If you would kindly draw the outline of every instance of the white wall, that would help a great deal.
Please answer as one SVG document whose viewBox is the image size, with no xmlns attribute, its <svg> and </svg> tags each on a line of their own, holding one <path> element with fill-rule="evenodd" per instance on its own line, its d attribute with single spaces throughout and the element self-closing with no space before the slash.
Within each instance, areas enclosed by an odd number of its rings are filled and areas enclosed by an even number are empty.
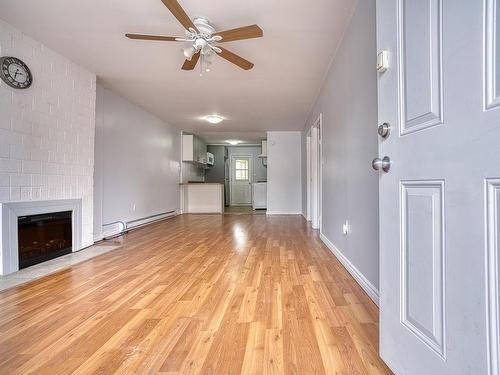
<svg viewBox="0 0 500 375">
<path fill-rule="evenodd" d="M 93 242 L 93 179 L 96 76 L 19 31 L 8 24 L 0 20 L 0 56 L 10 55 L 22 59 L 31 69 L 33 76 L 33 85 L 25 90 L 16 90 L 9 87 L 0 79 L 0 202 L 82 198 L 82 246 L 90 246 Z"/>
<path fill-rule="evenodd" d="M 371 160 L 378 155 L 377 132 L 377 98 L 375 61 L 376 49 L 375 0 L 367 0 L 359 2 L 341 45 L 336 54 L 320 94 L 309 117 L 304 137 L 308 128 L 314 124 L 321 112 L 323 116 L 322 150 L 323 170 L 322 232 L 327 243 L 336 247 L 341 254 L 365 282 L 364 286 L 377 290 L 379 283 L 378 192 L 378 174 L 371 170 Z M 346 219 L 350 222 L 352 232 L 347 237 L 342 234 L 342 225 Z M 304 189 L 303 210 L 306 211 L 306 170 L 303 170 L 302 185 Z"/>
<path fill-rule="evenodd" d="M 301 136 L 301 132 L 294 131 L 286 132 L 279 132 L 271 131 L 267 133 L 268 147 L 267 174 L 268 178 L 267 193 L 267 214 L 300 214 L 302 211 L 301 172 L 302 158 L 301 145 L 302 141 Z"/>
<path fill-rule="evenodd" d="M 138 219 L 172 210 L 178 211 L 180 202 L 180 150 L 181 132 L 163 121 L 98 84 L 97 118 L 96 127 L 96 165 L 95 186 L 96 208 L 95 212 L 96 220 L 95 237 L 99 238 L 102 234 L 102 225 L 119 220 L 126 221 Z"/>
</svg>

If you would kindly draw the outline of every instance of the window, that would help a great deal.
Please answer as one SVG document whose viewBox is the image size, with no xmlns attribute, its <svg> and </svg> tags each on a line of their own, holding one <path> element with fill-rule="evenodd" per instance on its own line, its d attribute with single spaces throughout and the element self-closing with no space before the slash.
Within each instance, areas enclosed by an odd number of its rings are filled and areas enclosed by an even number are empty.
<svg viewBox="0 0 500 375">
<path fill-rule="evenodd" d="M 249 161 L 246 159 L 236 159 L 235 162 L 235 180 L 240 181 L 250 180 L 249 179 Z"/>
</svg>

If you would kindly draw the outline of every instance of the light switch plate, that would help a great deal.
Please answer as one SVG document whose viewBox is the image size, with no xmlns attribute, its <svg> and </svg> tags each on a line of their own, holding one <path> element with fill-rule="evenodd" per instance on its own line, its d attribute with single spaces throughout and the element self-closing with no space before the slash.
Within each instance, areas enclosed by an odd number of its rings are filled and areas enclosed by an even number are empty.
<svg viewBox="0 0 500 375">
<path fill-rule="evenodd" d="M 380 74 L 381 73 L 385 72 L 389 67 L 389 51 L 385 50 L 382 51 L 377 54 L 377 70 Z"/>
</svg>

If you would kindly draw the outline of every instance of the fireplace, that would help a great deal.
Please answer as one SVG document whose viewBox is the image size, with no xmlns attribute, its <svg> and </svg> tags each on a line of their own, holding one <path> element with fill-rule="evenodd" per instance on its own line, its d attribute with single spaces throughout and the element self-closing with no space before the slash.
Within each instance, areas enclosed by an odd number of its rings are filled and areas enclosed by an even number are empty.
<svg viewBox="0 0 500 375">
<path fill-rule="evenodd" d="M 53 241 L 58 243 L 61 248 L 57 248 L 63 253 L 82 249 L 82 199 L 62 199 L 57 200 L 14 202 L 0 203 L 1 218 L 0 223 L 0 275 L 6 275 L 18 271 L 21 265 L 19 258 L 21 254 L 19 250 L 19 246 L 32 245 L 34 241 L 39 242 L 45 241 L 47 238 L 31 239 L 28 236 L 28 243 L 24 242 L 24 234 L 21 238 L 20 232 L 27 228 L 20 228 L 20 218 L 28 218 L 31 216 L 48 215 L 54 219 L 51 225 L 57 224 L 61 220 L 69 220 L 71 231 L 68 229 L 68 225 L 63 225 L 64 230 L 59 226 L 57 238 L 49 238 L 48 241 L 52 240 L 63 239 L 68 240 L 69 246 L 62 246 L 62 241 Z M 44 252 L 38 251 L 36 256 L 42 255 Z M 52 219 L 44 222 L 42 224 L 49 224 Z M 28 220 L 25 224 L 29 227 L 31 224 Z M 38 228 L 33 225 L 30 229 Z M 63 237 L 68 234 L 72 237 Z M 61 213 L 62 217 L 55 217 L 60 215 Z M 55 254 L 56 257 L 61 254 Z"/>
<path fill-rule="evenodd" d="M 19 269 L 25 268 L 72 252 L 72 211 L 57 212 L 24 216 L 18 216 L 18 249 Z"/>
</svg>

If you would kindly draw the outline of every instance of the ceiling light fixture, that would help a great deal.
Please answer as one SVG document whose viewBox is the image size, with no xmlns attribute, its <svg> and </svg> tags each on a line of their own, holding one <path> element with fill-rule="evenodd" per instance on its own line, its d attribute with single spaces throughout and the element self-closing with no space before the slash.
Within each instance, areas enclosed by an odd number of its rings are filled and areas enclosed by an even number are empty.
<svg viewBox="0 0 500 375">
<path fill-rule="evenodd" d="M 208 115 L 204 117 L 205 120 L 211 124 L 218 124 L 224 120 L 224 118 L 223 117 L 216 114 L 212 114 L 214 115 Z"/>
<path fill-rule="evenodd" d="M 179 4 L 177 0 L 161 0 L 164 4 L 184 27 L 185 31 L 183 36 L 148 35 L 144 34 L 125 34 L 129 39 L 143 40 L 164 41 L 190 43 L 190 45 L 183 49 L 183 53 L 186 59 L 181 69 L 192 71 L 200 60 L 200 76 L 211 69 L 203 64 L 204 57 L 211 55 L 219 56 L 245 70 L 249 70 L 253 68 L 254 64 L 218 45 L 222 43 L 262 37 L 263 33 L 262 29 L 256 24 L 223 31 L 217 31 L 206 18 L 200 17 L 195 17 L 192 21 Z"/>
<path fill-rule="evenodd" d="M 239 140 L 227 140 L 226 142 L 234 146 L 239 144 L 242 142 Z"/>
<path fill-rule="evenodd" d="M 194 54 L 198 52 L 194 46 L 190 46 L 186 48 L 184 48 L 183 52 L 185 57 L 189 60 L 191 60 Z"/>
</svg>

